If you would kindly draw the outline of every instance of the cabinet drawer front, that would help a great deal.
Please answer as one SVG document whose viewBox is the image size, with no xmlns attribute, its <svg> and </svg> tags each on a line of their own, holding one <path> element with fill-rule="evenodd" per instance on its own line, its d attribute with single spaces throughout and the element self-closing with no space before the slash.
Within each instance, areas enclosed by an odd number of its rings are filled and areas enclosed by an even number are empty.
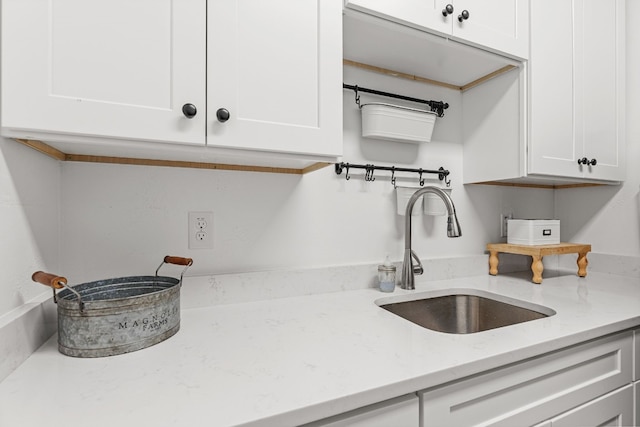
<svg viewBox="0 0 640 427">
<path fill-rule="evenodd" d="M 493 426 L 532 425 L 543 421 L 631 382 L 632 376 L 632 332 L 625 332 L 501 369 L 420 393 L 423 412 L 424 426 L 451 425 L 489 425 Z"/>
<path fill-rule="evenodd" d="M 567 427 L 592 425 L 603 426 L 626 426 L 635 425 L 633 422 L 633 398 L 634 394 L 632 384 L 608 394 L 557 417 L 551 420 L 551 427 Z"/>
<path fill-rule="evenodd" d="M 377 427 L 400 426 L 405 427 L 418 426 L 419 416 L 418 397 L 414 394 L 403 396 L 383 402 L 358 409 L 350 412 L 307 424 L 301 427 Z"/>
</svg>

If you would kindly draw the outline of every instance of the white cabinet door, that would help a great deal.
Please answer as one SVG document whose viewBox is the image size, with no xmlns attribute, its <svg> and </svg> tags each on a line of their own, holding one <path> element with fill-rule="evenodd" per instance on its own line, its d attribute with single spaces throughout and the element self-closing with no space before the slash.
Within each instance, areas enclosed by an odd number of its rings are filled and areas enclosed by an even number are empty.
<svg viewBox="0 0 640 427">
<path fill-rule="evenodd" d="M 207 95 L 208 99 L 207 146 L 319 155 L 338 156 L 342 154 L 342 72 L 341 5 L 338 1 L 315 0 L 276 0 L 267 2 L 258 0 L 210 0 L 208 4 L 208 68 Z M 225 122 L 218 119 L 217 112 L 223 109 L 229 112 L 229 118 Z"/>
<path fill-rule="evenodd" d="M 576 86 L 582 95 L 577 106 L 576 116 L 581 117 L 583 149 L 583 158 L 598 160 L 595 166 L 582 168 L 585 177 L 599 179 L 623 180 L 625 176 L 625 149 L 626 145 L 625 132 L 625 4 L 625 0 L 607 1 L 597 1 L 584 0 L 575 23 L 582 26 L 586 29 L 581 35 L 577 49 L 581 54 L 575 58 L 581 61 L 580 67 L 576 66 Z"/>
<path fill-rule="evenodd" d="M 2 0 L 2 127 L 5 134 L 25 130 L 59 139 L 61 134 L 197 144 L 204 144 L 205 114 L 205 0 L 108 0 Z M 182 112 L 183 104 L 196 105 L 198 112 L 194 119 L 187 119 Z"/>
<path fill-rule="evenodd" d="M 485 46 L 498 51 L 508 53 L 524 59 L 528 58 L 529 22 L 528 0 L 456 0 L 453 4 L 455 8 L 452 21 L 453 27 L 451 35 L 469 42 L 474 45 Z M 464 15 L 468 19 L 460 18 Z"/>
<path fill-rule="evenodd" d="M 476 46 L 505 53 L 521 58 L 528 58 L 528 0 L 395 0 L 348 0 L 347 7 L 409 26 L 460 40 Z M 463 15 L 469 17 L 463 20 Z"/>
<path fill-rule="evenodd" d="M 453 13 L 444 15 L 443 11 L 448 4 L 452 4 L 454 0 L 397 0 L 393 1 L 385 0 L 348 0 L 346 6 L 352 9 L 356 10 L 416 28 L 428 30 L 439 33 L 443 35 L 451 35 L 455 11 L 455 5 Z"/>
<path fill-rule="evenodd" d="M 606 180 L 624 180 L 625 141 L 624 130 L 624 69 L 625 65 L 624 22 L 624 0 L 612 2 L 539 0 L 531 2 L 531 49 L 530 56 L 529 173 L 535 174 Z M 584 158 L 596 165 L 577 164 L 579 160 Z"/>
<path fill-rule="evenodd" d="M 551 420 L 551 427 L 557 427 L 594 426 L 612 426 L 621 427 L 634 425 L 633 418 L 633 387 L 631 384 L 625 387 L 608 394 L 559 416 Z"/>
<path fill-rule="evenodd" d="M 529 97 L 530 101 L 529 130 L 529 172 L 539 174 L 581 177 L 582 172 L 576 163 L 582 152 L 582 145 L 575 132 L 573 71 L 575 62 L 574 53 L 574 32 L 572 23 L 573 5 L 571 1 L 538 0 L 531 3 L 531 44 L 529 68 Z M 548 13 L 552 6 L 555 13 Z"/>
<path fill-rule="evenodd" d="M 347 413 L 305 425 L 304 427 L 414 427 L 419 427 L 419 404 L 418 397 L 414 394 L 404 396 L 387 401 L 372 405 Z"/>
</svg>

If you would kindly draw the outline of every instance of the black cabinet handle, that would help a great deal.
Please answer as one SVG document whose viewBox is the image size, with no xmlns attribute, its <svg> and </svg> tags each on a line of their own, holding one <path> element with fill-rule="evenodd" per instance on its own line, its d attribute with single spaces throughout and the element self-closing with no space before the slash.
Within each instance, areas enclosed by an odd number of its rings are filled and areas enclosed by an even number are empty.
<svg viewBox="0 0 640 427">
<path fill-rule="evenodd" d="M 468 19 L 470 15 L 468 11 L 469 10 L 463 10 L 459 16 L 458 15 L 458 20 L 459 22 L 463 22 L 463 20 L 467 20 Z"/>
<path fill-rule="evenodd" d="M 597 163 L 597 159 L 593 158 L 594 159 L 589 160 L 585 157 L 581 158 L 583 159 L 578 159 L 578 164 L 580 165 L 595 166 Z"/>
<path fill-rule="evenodd" d="M 188 103 L 183 105 L 182 110 L 183 113 L 186 118 L 191 119 L 196 116 L 197 112 L 196 106 L 190 103 Z"/>
<path fill-rule="evenodd" d="M 447 4 L 443 10 L 442 11 L 443 16 L 445 16 L 445 17 L 454 12 L 454 8 L 452 4 Z"/>
<path fill-rule="evenodd" d="M 216 112 L 216 117 L 219 122 L 223 123 L 229 120 L 230 116 L 230 114 L 228 110 L 224 108 L 219 108 Z"/>
</svg>

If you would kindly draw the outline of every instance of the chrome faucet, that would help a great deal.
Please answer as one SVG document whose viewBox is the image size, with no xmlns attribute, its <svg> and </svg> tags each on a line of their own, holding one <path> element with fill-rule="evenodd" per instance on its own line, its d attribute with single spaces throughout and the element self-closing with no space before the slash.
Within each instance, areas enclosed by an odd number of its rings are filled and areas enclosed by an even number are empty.
<svg viewBox="0 0 640 427">
<path fill-rule="evenodd" d="M 447 223 L 447 237 L 458 237 L 462 235 L 460 226 L 457 217 L 454 204 L 452 200 L 448 194 L 437 187 L 427 186 L 416 191 L 409 200 L 406 208 L 405 217 L 405 249 L 400 288 L 411 290 L 415 289 L 414 279 L 416 274 L 423 274 L 424 270 L 422 265 L 417 255 L 411 248 L 411 234 L 412 212 L 414 205 L 418 199 L 427 193 L 433 193 L 440 197 L 446 206 L 448 216 Z M 413 260 L 417 261 L 417 265 L 414 264 Z"/>
</svg>

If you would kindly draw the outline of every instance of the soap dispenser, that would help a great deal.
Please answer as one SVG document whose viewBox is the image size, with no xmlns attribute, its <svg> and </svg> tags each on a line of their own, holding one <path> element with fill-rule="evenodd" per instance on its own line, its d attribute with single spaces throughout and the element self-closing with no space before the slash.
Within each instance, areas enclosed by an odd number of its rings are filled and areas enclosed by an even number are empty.
<svg viewBox="0 0 640 427">
<path fill-rule="evenodd" d="M 387 255 L 383 264 L 378 266 L 378 275 L 379 287 L 382 292 L 393 292 L 395 288 L 396 280 L 396 267 L 392 265 L 389 259 L 389 256 Z"/>
</svg>

